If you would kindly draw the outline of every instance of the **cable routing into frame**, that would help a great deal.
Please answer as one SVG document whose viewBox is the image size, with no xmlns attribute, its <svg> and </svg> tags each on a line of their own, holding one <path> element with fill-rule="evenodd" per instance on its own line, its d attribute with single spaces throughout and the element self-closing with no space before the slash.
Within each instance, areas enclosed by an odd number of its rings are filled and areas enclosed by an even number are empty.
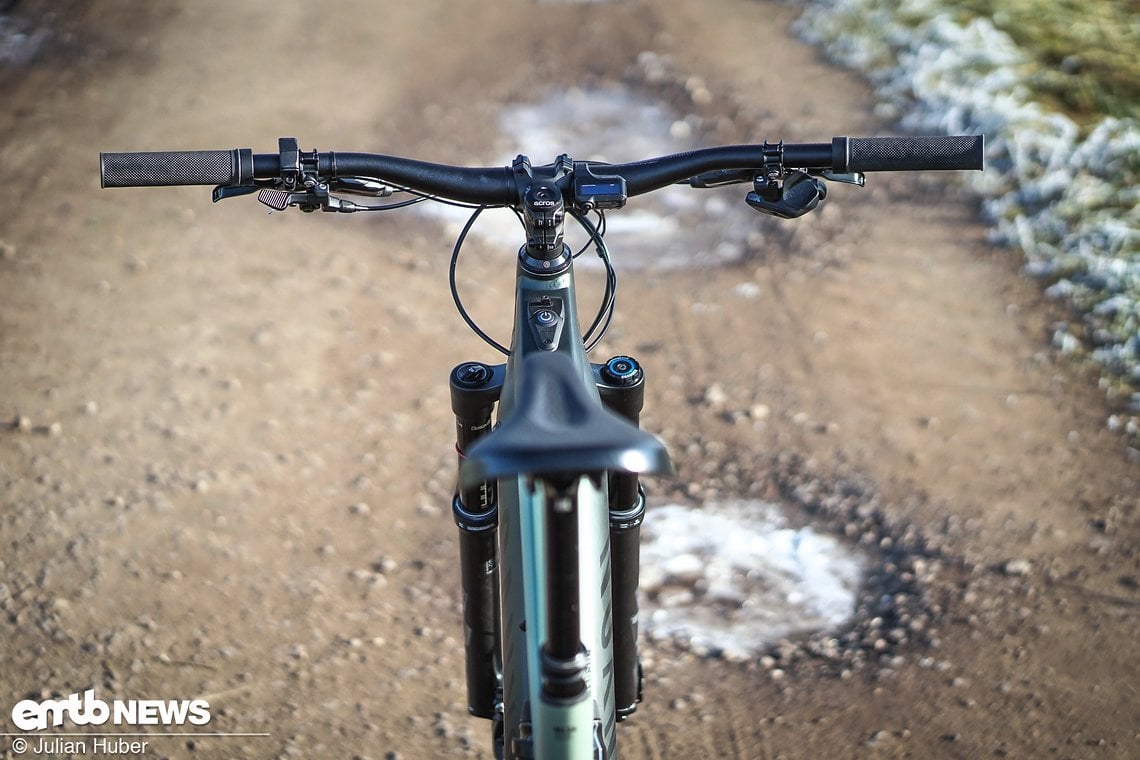
<svg viewBox="0 0 1140 760">
<path fill-rule="evenodd" d="M 585 215 L 574 212 L 570 214 L 588 234 L 587 242 L 572 257 L 577 258 L 593 243 L 606 271 L 606 282 L 601 305 L 593 322 L 582 337 L 587 352 L 597 346 L 609 328 L 616 305 L 617 278 L 604 237 L 606 226 L 605 214 L 600 210 L 595 210 L 599 220 L 597 226 Z M 449 285 L 453 301 L 461 317 L 471 330 L 485 342 L 503 355 L 509 355 L 510 350 L 486 333 L 474 320 L 463 304 L 457 283 L 457 265 L 464 242 L 482 212 L 491 206 L 477 206 L 461 230 L 452 249 L 449 265 Z M 517 218 L 520 213 L 512 208 Z"/>
</svg>

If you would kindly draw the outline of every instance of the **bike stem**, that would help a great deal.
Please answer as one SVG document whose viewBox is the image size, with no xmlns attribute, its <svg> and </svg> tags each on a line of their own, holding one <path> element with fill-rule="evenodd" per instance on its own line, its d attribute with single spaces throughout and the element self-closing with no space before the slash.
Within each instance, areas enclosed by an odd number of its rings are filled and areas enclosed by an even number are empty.
<svg viewBox="0 0 1140 760">
<path fill-rule="evenodd" d="M 564 179 L 572 176 L 573 165 L 567 155 L 560 155 L 552 167 L 541 167 L 541 176 L 537 176 L 527 156 L 519 155 L 512 164 L 512 173 L 517 189 L 519 210 L 525 227 L 527 243 L 520 251 L 520 266 L 530 274 L 542 277 L 557 276 L 570 268 L 572 259 L 571 252 L 564 242 L 565 205 L 561 187 Z"/>
</svg>

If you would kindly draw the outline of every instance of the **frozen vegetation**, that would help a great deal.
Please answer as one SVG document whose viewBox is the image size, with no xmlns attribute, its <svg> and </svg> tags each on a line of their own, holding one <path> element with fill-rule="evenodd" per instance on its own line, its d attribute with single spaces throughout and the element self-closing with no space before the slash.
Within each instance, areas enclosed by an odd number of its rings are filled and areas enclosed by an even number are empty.
<svg viewBox="0 0 1140 760">
<path fill-rule="evenodd" d="M 881 95 L 880 111 L 910 133 L 984 133 L 987 139 L 987 170 L 968 179 L 983 199 L 984 213 L 993 226 L 993 240 L 1024 252 L 1026 272 L 1049 281 L 1045 292 L 1072 305 L 1072 320 L 1055 326 L 1054 343 L 1063 354 L 1089 357 L 1103 367 L 1102 386 L 1128 410 L 1109 419 L 1110 427 L 1125 427 L 1135 437 L 1140 401 L 1140 126 L 1135 118 L 1081 114 L 1082 122 L 1048 106 L 1034 86 L 1042 65 L 987 18 L 967 15 L 953 4 L 931 0 L 808 0 L 797 30 L 839 62 L 865 72 Z M 1080 67 L 1076 54 L 1060 67 Z"/>
</svg>

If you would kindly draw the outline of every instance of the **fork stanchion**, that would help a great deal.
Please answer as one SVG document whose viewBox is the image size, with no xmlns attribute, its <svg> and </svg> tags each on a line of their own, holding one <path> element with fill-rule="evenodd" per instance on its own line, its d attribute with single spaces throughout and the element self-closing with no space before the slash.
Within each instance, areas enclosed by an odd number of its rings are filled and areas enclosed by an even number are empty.
<svg viewBox="0 0 1140 760">
<path fill-rule="evenodd" d="M 460 569 L 462 595 L 468 710 L 471 715 L 486 718 L 494 718 L 497 686 L 496 662 L 498 609 L 497 580 L 498 573 L 495 540 L 498 518 L 495 506 L 478 515 L 465 511 L 458 495 L 453 502 L 453 511 L 459 531 Z"/>
<path fill-rule="evenodd" d="M 615 693 L 618 720 L 623 720 L 634 712 L 642 698 L 642 674 L 638 651 L 638 604 L 640 528 L 645 512 L 644 492 L 636 473 L 613 472 L 609 476 L 609 514 L 612 578 Z M 616 356 L 595 369 L 600 396 L 606 407 L 637 425 L 644 402 L 644 374 L 638 362 L 628 356 Z"/>
<path fill-rule="evenodd" d="M 640 493 L 633 507 L 625 510 L 610 509 L 610 533 L 613 595 L 615 694 L 617 717 L 622 720 L 634 712 L 642 698 L 642 676 L 638 650 L 638 615 L 637 592 L 639 580 L 639 556 L 640 528 L 645 512 L 644 496 Z"/>
<path fill-rule="evenodd" d="M 468 706 L 470 715 L 493 719 L 498 698 L 497 654 L 499 637 L 498 567 L 496 549 L 496 533 L 498 519 L 495 482 L 486 482 L 457 488 L 452 505 L 453 515 L 458 528 Z M 461 465 L 466 450 L 492 427 L 493 410 L 502 387 L 502 368 L 469 361 L 458 366 L 451 372 L 450 383 L 452 407 L 456 417 L 456 450 Z"/>
</svg>

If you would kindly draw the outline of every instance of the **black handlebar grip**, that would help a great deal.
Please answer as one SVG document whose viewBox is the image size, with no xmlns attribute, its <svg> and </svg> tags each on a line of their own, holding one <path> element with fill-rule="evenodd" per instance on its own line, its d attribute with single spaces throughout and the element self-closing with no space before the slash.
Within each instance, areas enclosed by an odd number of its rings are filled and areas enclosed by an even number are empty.
<svg viewBox="0 0 1140 760">
<path fill-rule="evenodd" d="M 853 172 L 880 171 L 964 170 L 983 170 L 983 159 L 984 139 L 982 135 L 962 135 L 956 136 L 843 138 L 834 138 L 833 143 L 833 164 L 843 160 L 843 168 L 836 167 L 838 171 Z"/>
<path fill-rule="evenodd" d="M 113 187 L 192 185 L 235 185 L 248 184 L 253 178 L 253 156 L 250 148 L 218 151 L 180 151 L 156 152 L 100 153 L 101 187 Z"/>
</svg>

